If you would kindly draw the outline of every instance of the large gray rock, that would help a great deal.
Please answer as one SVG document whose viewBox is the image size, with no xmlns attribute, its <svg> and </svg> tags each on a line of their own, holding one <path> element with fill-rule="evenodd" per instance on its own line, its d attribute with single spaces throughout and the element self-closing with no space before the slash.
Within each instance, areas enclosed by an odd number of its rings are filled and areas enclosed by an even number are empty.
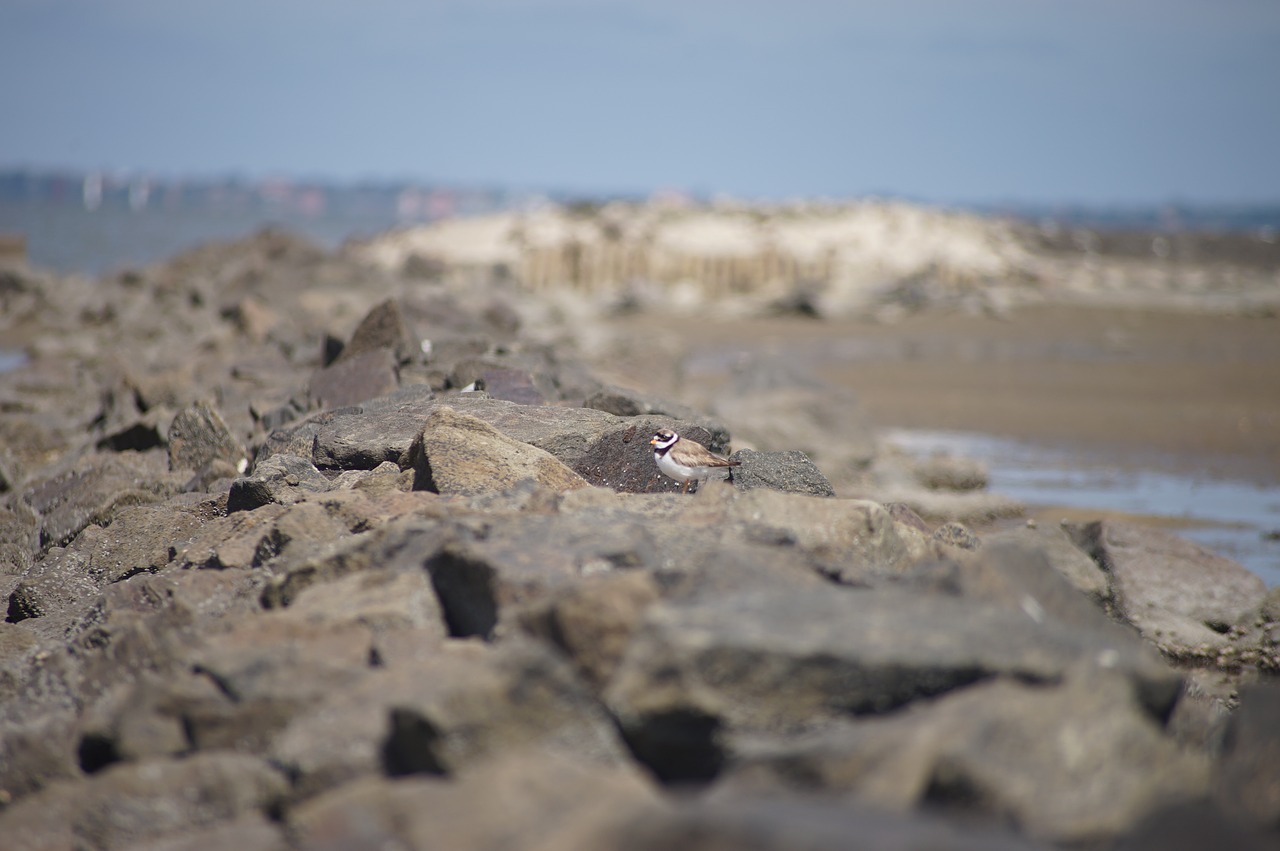
<svg viewBox="0 0 1280 851">
<path fill-rule="evenodd" d="M 374 306 L 361 321 L 337 357 L 334 363 L 341 363 L 373 351 L 384 350 L 391 352 L 396 362 L 402 364 L 423 357 L 418 337 L 409 326 L 408 321 L 398 300 L 388 299 Z"/>
<path fill-rule="evenodd" d="M 1228 723 L 1224 746 L 1225 753 L 1219 767 L 1215 792 L 1218 802 L 1226 812 L 1274 833 L 1280 831 L 1280 683 L 1269 681 L 1242 688 L 1240 695 L 1240 706 Z"/>
<path fill-rule="evenodd" d="M 1252 626 L 1267 593 L 1264 581 L 1240 565 L 1165 530 L 1109 520 L 1069 527 L 1068 532 L 1111 576 L 1111 589 L 1117 614 L 1138 628 L 1147 639 L 1174 657 L 1215 657 L 1232 644 L 1231 628 Z"/>
<path fill-rule="evenodd" d="M 23 495 L 24 501 L 40 515 L 40 546 L 44 547 L 65 545 L 88 524 L 105 524 L 116 511 L 127 506 L 160 502 L 178 491 L 182 483 L 180 476 L 169 473 L 166 461 L 159 452 L 141 453 L 127 452 L 87 455 L 71 469 L 31 483 Z"/>
<path fill-rule="evenodd" d="M 555 491 L 564 491 L 587 487 L 587 482 L 544 450 L 509 438 L 484 421 L 441 405 L 425 419 L 422 432 L 409 449 L 408 459 L 415 469 L 415 488 L 446 494 L 470 495 L 505 490 L 526 479 L 531 479 L 539 486 Z"/>
<path fill-rule="evenodd" d="M 315 407 L 335 409 L 353 405 L 393 392 L 399 385 L 399 375 L 396 358 L 392 351 L 384 348 L 373 348 L 317 370 L 312 376 L 308 386 L 308 396 Z"/>
<path fill-rule="evenodd" d="M 134 847 L 140 842 L 187 830 L 206 828 L 217 823 L 255 813 L 266 813 L 283 799 L 288 782 L 257 757 L 227 753 L 209 753 L 178 760 L 162 759 L 115 766 L 85 781 L 56 783 L 0 812 L 0 836 L 19 837 L 24 848 L 82 848 L 121 849 Z"/>
<path fill-rule="evenodd" d="M 742 466 L 732 469 L 734 486 L 744 490 L 762 487 L 790 493 L 796 493 L 827 497 L 835 496 L 835 491 L 826 477 L 802 451 L 792 450 L 781 452 L 761 452 L 746 449 L 733 453 L 730 459 L 742 462 Z"/>
<path fill-rule="evenodd" d="M 9 599 L 8 618 L 13 621 L 59 613 L 71 613 L 91 603 L 104 586 L 143 572 L 156 572 L 170 562 L 172 549 L 211 517 L 215 509 L 206 502 L 192 495 L 158 505 L 129 506 L 118 509 L 106 527 L 88 525 L 67 548 L 54 547 L 28 569 Z"/>
<path fill-rule="evenodd" d="M 478 851 L 519 848 L 531 851 L 574 851 L 618 847 L 626 834 L 606 831 L 621 815 L 657 812 L 662 805 L 653 789 L 632 769 L 567 759 L 539 751 L 518 750 L 486 762 L 453 782 L 419 776 L 396 779 L 368 778 L 351 783 L 308 802 L 290 813 L 289 823 L 299 849 L 362 848 L 454 848 Z"/>
<path fill-rule="evenodd" d="M 1033 682 L 1057 682 L 1080 668 L 1109 670 L 1127 679 L 1146 710 L 1163 719 L 1178 694 L 1181 678 L 1141 645 L 1050 622 L 1037 622 L 1025 613 L 955 598 L 839 589 L 772 589 L 674 605 L 653 606 L 605 693 L 635 752 L 661 775 L 673 779 L 714 775 L 721 758 L 719 729 L 791 729 L 849 715 L 884 712 L 997 675 Z"/>
<path fill-rule="evenodd" d="M 228 513 L 254 509 L 269 503 L 288 505 L 301 501 L 308 494 L 322 493 L 330 489 L 332 483 L 311 463 L 309 451 L 306 457 L 284 453 L 271 455 L 255 466 L 251 475 L 237 479 L 232 483 L 227 502 Z"/>
<path fill-rule="evenodd" d="M 1070 536 L 1060 527 L 1024 526 L 1014 529 L 985 535 L 985 544 L 989 546 L 1006 542 L 1024 545 L 1038 549 L 1043 552 L 1051 567 L 1073 586 L 1100 604 L 1108 602 L 1110 597 L 1108 576 L 1088 554 L 1077 546 Z"/>
<path fill-rule="evenodd" d="M 201 401 L 194 404 L 178 413 L 168 428 L 168 449 L 170 468 L 174 470 L 197 471 L 214 461 L 224 461 L 236 470 L 243 470 L 247 463 L 247 452 L 232 432 L 217 409 L 207 402 Z"/>
<path fill-rule="evenodd" d="M 271 753 L 296 779 L 296 792 L 306 796 L 362 775 L 383 773 L 396 777 L 414 774 L 454 775 L 481 761 L 530 746 L 599 765 L 624 765 L 624 750 L 609 719 L 565 663 L 534 645 L 489 645 L 450 641 L 406 663 L 374 669 L 351 687 L 336 691 L 315 711 L 298 716 L 276 741 Z"/>
<path fill-rule="evenodd" d="M 1026 833 L 1058 842 L 1099 842 L 1122 834 L 1158 808 L 1202 797 L 1208 788 L 1209 762 L 1204 755 L 1185 752 L 1134 702 L 1132 690 L 1120 677 L 1090 675 L 1055 686 L 1029 686 L 1002 679 L 953 692 L 933 703 L 924 702 L 901 714 L 843 725 L 793 739 L 749 744 L 716 794 L 729 799 L 739 795 L 805 791 L 844 796 L 897 811 L 926 807 L 983 815 L 1002 822 L 1011 822 Z"/>
</svg>

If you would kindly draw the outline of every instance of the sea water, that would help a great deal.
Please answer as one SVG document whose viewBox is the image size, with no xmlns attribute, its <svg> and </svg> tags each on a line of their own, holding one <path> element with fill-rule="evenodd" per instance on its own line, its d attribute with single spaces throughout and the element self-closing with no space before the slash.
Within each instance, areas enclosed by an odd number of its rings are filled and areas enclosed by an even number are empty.
<svg viewBox="0 0 1280 851">
<path fill-rule="evenodd" d="M 1014 498 L 1031 508 L 1056 507 L 1127 513 L 1177 524 L 1177 533 L 1237 562 L 1259 575 L 1270 587 L 1280 585 L 1280 487 L 1179 469 L 1175 463 L 1158 466 L 1159 460 L 1144 458 L 1142 467 L 1127 467 L 1102 450 L 1015 440 L 983 434 L 949 431 L 894 429 L 885 433 L 886 441 L 915 457 L 946 454 L 978 460 L 988 466 L 989 490 Z"/>
</svg>

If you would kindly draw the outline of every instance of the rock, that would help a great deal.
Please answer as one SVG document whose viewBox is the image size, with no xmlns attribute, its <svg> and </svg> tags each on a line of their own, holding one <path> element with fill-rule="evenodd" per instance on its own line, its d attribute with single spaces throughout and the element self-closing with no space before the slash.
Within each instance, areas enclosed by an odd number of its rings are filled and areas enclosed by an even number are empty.
<svg viewBox="0 0 1280 851">
<path fill-rule="evenodd" d="M 976 535 L 961 523 L 953 521 L 940 526 L 931 534 L 934 539 L 949 546 L 964 550 L 974 550 L 978 548 L 981 542 Z"/>
<path fill-rule="evenodd" d="M 86 847 L 110 849 L 132 847 L 143 841 L 186 830 L 204 828 L 229 819 L 266 812 L 283 798 L 287 782 L 258 758 L 240 754 L 210 753 L 177 760 L 162 759 L 115 766 L 81 782 L 58 782 L 0 812 L 0 835 L 22 837 L 24 847 Z"/>
<path fill-rule="evenodd" d="M 181 568 L 223 569 L 234 568 L 245 569 L 252 566 L 260 545 L 270 529 L 272 522 L 286 511 L 286 507 L 271 502 L 253 510 L 237 512 L 216 518 L 204 524 L 198 532 L 185 541 L 175 546 L 174 563 Z"/>
<path fill-rule="evenodd" d="M 1208 759 L 1181 751 L 1133 701 L 1131 689 L 1119 678 L 1095 676 L 1053 687 L 1033 687 L 1003 680 L 953 692 L 934 703 L 916 706 L 902 714 L 829 729 L 796 741 L 773 745 L 757 756 L 744 756 L 718 791 L 720 796 L 790 790 L 856 796 L 857 800 L 900 812 L 920 807 L 968 818 L 978 815 L 1013 824 L 1027 834 L 1060 843 L 1100 842 L 1124 834 L 1155 809 L 1201 797 L 1208 786 Z"/>
<path fill-rule="evenodd" d="M 835 496 L 835 492 L 828 480 L 804 453 L 797 450 L 782 452 L 757 452 L 747 448 L 733 453 L 731 460 L 741 461 L 743 466 L 733 469 L 732 476 L 735 487 L 744 490 L 762 487 L 789 493 L 796 493 L 827 497 Z"/>
<path fill-rule="evenodd" d="M 290 846 L 279 827 L 265 816 L 256 813 L 237 818 L 223 824 L 197 831 L 185 831 L 181 834 L 155 840 L 132 846 L 132 851 L 287 851 Z"/>
<path fill-rule="evenodd" d="M 333 581 L 315 584 L 301 591 L 285 611 L 284 617 L 312 627 L 326 626 L 341 627 L 357 625 L 376 631 L 412 629 L 432 632 L 442 638 L 448 633 L 442 610 L 425 571 L 399 571 L 378 568 L 347 575 Z"/>
<path fill-rule="evenodd" d="M 410 448 L 408 458 L 415 470 L 414 488 L 447 494 L 473 495 L 504 490 L 525 479 L 532 479 L 540 486 L 557 492 L 587 487 L 587 482 L 548 453 L 536 447 L 513 440 L 478 418 L 460 413 L 448 406 L 440 406 L 428 416 L 418 439 Z"/>
<path fill-rule="evenodd" d="M 1241 689 L 1239 707 L 1229 719 L 1225 736 L 1223 757 L 1219 767 L 1215 793 L 1219 806 L 1227 813 L 1273 833 L 1280 831 L 1280 684 L 1270 681 L 1247 686 Z"/>
<path fill-rule="evenodd" d="M 503 365 L 487 360 L 467 360 L 458 364 L 450 374 L 449 385 L 456 388 L 472 387 L 476 390 L 485 392 L 490 398 L 526 405 L 546 405 L 551 397 L 540 388 L 536 375 L 528 370 Z"/>
<path fill-rule="evenodd" d="M 1029 851 L 1046 847 L 1000 829 L 949 822 L 928 814 L 905 816 L 876 810 L 854 802 L 786 797 L 745 797 L 732 801 L 682 802 L 662 810 L 624 811 L 577 848 L 607 848 L 631 851 L 666 848 L 675 851 L 716 851 L 748 848 L 752 851 L 843 851 L 852 847 L 872 851 L 898 851 L 902 849 L 929 849 L 933 851 Z"/>
<path fill-rule="evenodd" d="M 720 728 L 783 730 L 850 715 L 881 713 L 997 675 L 1050 684 L 1083 667 L 1106 670 L 1128 679 L 1143 706 L 1162 719 L 1176 698 L 1180 682 L 1176 674 L 1137 645 L 1048 622 L 1038 624 L 1024 613 L 952 598 L 836 589 L 767 590 L 651 608 L 605 694 L 637 756 L 665 780 L 705 779 L 716 774 L 723 756 L 718 738 Z"/>
<path fill-rule="evenodd" d="M 1245 625 L 1256 616 L 1267 592 L 1264 581 L 1235 562 L 1212 553 L 1187 540 L 1164 530 L 1112 521 L 1066 526 L 1066 532 L 1110 574 L 1115 610 L 1165 652 L 1175 656 L 1215 656 L 1231 643 L 1227 634 L 1232 627 Z"/>
<path fill-rule="evenodd" d="M 127 506 L 159 502 L 178 491 L 180 482 L 165 469 L 158 453 L 126 452 L 86 456 L 73 469 L 33 483 L 23 494 L 24 501 L 40 515 L 40 548 L 66 545 L 87 525 L 105 523 L 118 510 Z"/>
<path fill-rule="evenodd" d="M 356 624 L 339 627 L 311 624 L 282 612 L 269 612 L 241 621 L 231 631 L 209 638 L 190 660 L 194 671 L 208 677 L 218 687 L 218 697 L 186 708 L 184 716 L 185 730 L 193 749 L 230 749 L 259 754 L 292 719 L 359 682 L 369 668 L 371 644 L 370 630 Z"/>
<path fill-rule="evenodd" d="M 418 399 L 385 408 L 370 406 L 330 417 L 322 422 L 300 424 L 299 428 L 315 436 L 312 460 L 320 470 L 370 469 L 389 460 L 406 467 L 408 448 L 421 431 L 426 418 L 443 405 L 488 423 L 507 437 L 543 449 L 592 484 L 633 492 L 673 491 L 680 486 L 661 475 L 653 461 L 648 440 L 659 427 L 673 427 L 719 452 L 726 450 L 710 434 L 696 427 L 661 417 L 618 418 L 602 412 L 581 408 L 523 405 L 488 398 L 483 394 L 461 394 L 444 400 Z M 297 442 L 286 433 L 273 436 L 272 444 L 292 452 Z"/>
<path fill-rule="evenodd" d="M 389 349 L 375 348 L 345 359 L 340 359 L 331 365 L 319 369 L 312 375 L 308 388 L 308 395 L 314 406 L 321 408 L 336 409 L 357 404 L 394 391 L 399 385 L 399 375 L 395 356 Z"/>
<path fill-rule="evenodd" d="M 161 505 L 129 506 L 117 511 L 108 526 L 87 526 L 67 548 L 53 547 L 25 573 L 9 600 L 8 618 L 13 621 L 59 613 L 70 613 L 91 603 L 105 586 L 141 572 L 156 572 L 170 562 L 172 547 L 201 526 L 211 515 L 207 504 L 189 498 Z"/>
<path fill-rule="evenodd" d="M 1110 640 L 1138 645 L 1140 640 L 1134 630 L 1109 618 L 1091 598 L 1083 594 L 1055 567 L 1050 550 L 1040 545 L 1038 536 L 992 536 L 979 548 L 960 560 L 954 576 L 955 590 L 967 597 L 1000 604 L 1023 612 L 1036 621 L 1050 620 L 1087 630 Z"/>
<path fill-rule="evenodd" d="M 940 454 L 917 460 L 912 464 L 913 474 L 920 485 L 928 489 L 964 492 L 986 489 L 988 482 L 988 475 L 985 465 L 975 460 L 948 455 Z"/>
<path fill-rule="evenodd" d="M 306 458 L 289 454 L 273 454 L 255 466 L 252 475 L 236 479 L 232 484 L 227 502 L 227 513 L 250 510 L 272 503 L 289 506 L 303 499 L 309 494 L 323 493 L 331 488 L 331 482 Z"/>
<path fill-rule="evenodd" d="M 484 760 L 529 747 L 601 766 L 624 765 L 623 749 L 607 716 L 565 664 L 534 645 L 488 645 L 466 642 L 450 642 L 405 664 L 373 669 L 351 687 L 333 693 L 321 707 L 294 720 L 274 745 L 272 758 L 289 769 L 300 794 L 311 794 L 363 775 L 382 773 L 395 777 L 417 774 L 455 775 Z"/>
<path fill-rule="evenodd" d="M 619 767 L 605 767 L 535 752 L 517 751 L 487 762 L 452 783 L 433 778 L 411 777 L 396 779 L 370 778 L 352 783 L 310 801 L 291 814 L 290 825 L 301 849 L 356 848 L 462 848 L 478 851 L 519 848 L 535 851 L 586 851 L 593 848 L 622 847 L 599 833 L 603 826 L 615 821 L 620 814 L 657 810 L 661 805 L 655 793 L 635 771 Z"/>
<path fill-rule="evenodd" d="M 462 532 L 425 563 L 445 612 L 451 636 L 492 638 L 499 626 L 517 618 L 521 608 L 537 602 L 557 589 L 568 587 L 584 576 L 659 564 L 659 554 L 652 531 L 639 524 L 619 524 L 603 529 L 576 518 L 516 516 L 478 536 Z"/>
<path fill-rule="evenodd" d="M 371 352 L 385 350 L 393 353 L 395 362 L 401 365 L 423 357 L 418 336 L 411 330 L 400 304 L 396 299 L 388 299 L 374 306 L 361 321 L 333 363 L 340 364 Z M 370 394 L 362 398 L 372 398 Z"/>
<path fill-rule="evenodd" d="M 735 494 L 728 503 L 728 516 L 748 536 L 758 538 L 765 529 L 782 541 L 789 541 L 820 560 L 822 571 L 843 582 L 863 582 L 875 576 L 893 573 L 905 566 L 908 555 L 906 544 L 898 535 L 896 525 L 881 504 L 861 500 L 840 500 L 778 492 L 766 489 L 757 489 Z"/>
<path fill-rule="evenodd" d="M 985 545 L 1011 543 L 1029 546 L 1042 552 L 1051 566 L 1073 586 L 1099 604 L 1107 602 L 1110 596 L 1107 576 L 1093 559 L 1077 546 L 1062 528 L 1037 526 L 1033 527 L 1021 526 L 1014 529 L 988 534 L 985 539 Z"/>
<path fill-rule="evenodd" d="M 198 402 L 175 415 L 168 431 L 168 449 L 170 470 L 197 471 L 216 459 L 225 461 L 238 470 L 243 470 L 247 464 L 247 453 L 232 433 L 218 411 L 206 402 Z"/>
<path fill-rule="evenodd" d="M 1118 851 L 1199 851 L 1206 848 L 1229 848 L 1233 851 L 1272 851 L 1275 845 L 1275 833 L 1264 833 L 1233 819 L 1209 802 L 1193 802 L 1174 805 L 1153 813 L 1128 835 L 1112 845 Z"/>
<path fill-rule="evenodd" d="M 449 524 L 417 517 L 409 517 L 383 524 L 375 529 L 340 540 L 330 549 L 321 553 L 309 553 L 306 557 L 277 565 L 278 573 L 264 590 L 262 596 L 264 605 L 273 608 L 291 605 L 305 589 L 317 584 L 335 581 L 347 576 L 377 569 L 391 571 L 421 571 L 425 562 L 442 551 L 446 543 L 457 539 L 457 529 Z"/>
<path fill-rule="evenodd" d="M 611 679 L 648 607 L 660 599 L 660 590 L 652 575 L 645 571 L 633 570 L 587 577 L 584 581 L 557 592 L 521 614 L 522 625 L 532 633 L 553 644 L 566 654 L 586 681 L 596 689 L 601 689 Z"/>
</svg>

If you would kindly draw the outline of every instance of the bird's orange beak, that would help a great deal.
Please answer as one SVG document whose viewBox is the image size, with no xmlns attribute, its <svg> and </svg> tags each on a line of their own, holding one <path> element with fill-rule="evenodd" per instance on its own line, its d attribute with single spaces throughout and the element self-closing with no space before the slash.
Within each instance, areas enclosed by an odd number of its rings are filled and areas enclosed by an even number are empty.
<svg viewBox="0 0 1280 851">
<path fill-rule="evenodd" d="M 652 445 L 656 445 L 657 441 L 656 435 L 655 437 L 651 438 L 650 443 Z"/>
</svg>

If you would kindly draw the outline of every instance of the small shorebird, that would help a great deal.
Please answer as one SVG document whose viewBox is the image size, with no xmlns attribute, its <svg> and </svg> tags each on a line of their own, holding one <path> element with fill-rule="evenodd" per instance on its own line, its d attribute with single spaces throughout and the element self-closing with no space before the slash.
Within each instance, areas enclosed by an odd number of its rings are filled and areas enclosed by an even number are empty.
<svg viewBox="0 0 1280 851">
<path fill-rule="evenodd" d="M 705 481 L 716 470 L 740 466 L 741 462 L 727 459 L 716 454 L 693 440 L 682 438 L 672 429 L 662 428 L 656 432 L 650 442 L 654 449 L 654 459 L 660 471 L 665 475 L 683 483 L 682 493 L 687 493 L 691 481 Z"/>
</svg>

